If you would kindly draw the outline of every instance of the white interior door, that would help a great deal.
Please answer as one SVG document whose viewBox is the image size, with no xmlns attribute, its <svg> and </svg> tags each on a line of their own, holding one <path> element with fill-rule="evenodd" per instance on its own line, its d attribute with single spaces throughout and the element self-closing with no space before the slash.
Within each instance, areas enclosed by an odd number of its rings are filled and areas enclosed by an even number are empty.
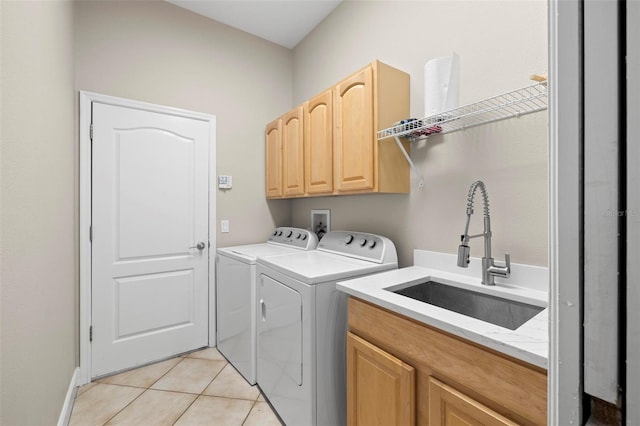
<svg viewBox="0 0 640 426">
<path fill-rule="evenodd" d="M 209 217 L 208 206 L 209 122 L 172 114 L 147 111 L 93 102 L 92 185 L 92 280 L 91 298 L 92 312 L 91 377 L 107 374 L 204 346 L 208 344 L 208 293 Z"/>
</svg>

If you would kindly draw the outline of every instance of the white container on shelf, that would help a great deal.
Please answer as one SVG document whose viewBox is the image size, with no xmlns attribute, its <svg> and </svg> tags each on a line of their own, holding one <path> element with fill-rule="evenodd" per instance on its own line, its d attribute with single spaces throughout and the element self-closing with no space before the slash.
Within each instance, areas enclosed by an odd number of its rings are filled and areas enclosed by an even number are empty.
<svg viewBox="0 0 640 426">
<path fill-rule="evenodd" d="M 430 60 L 424 65 L 425 79 L 425 116 L 427 117 L 439 114 L 445 111 L 457 108 L 459 95 L 459 56 L 454 52 L 449 56 L 441 57 Z"/>
</svg>

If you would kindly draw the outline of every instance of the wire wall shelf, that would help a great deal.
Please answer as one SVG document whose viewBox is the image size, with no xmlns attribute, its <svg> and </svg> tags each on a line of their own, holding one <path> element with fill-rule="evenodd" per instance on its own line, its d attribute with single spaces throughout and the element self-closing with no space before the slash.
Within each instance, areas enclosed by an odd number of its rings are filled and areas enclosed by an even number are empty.
<svg viewBox="0 0 640 426">
<path fill-rule="evenodd" d="M 404 138 L 410 141 L 421 140 L 435 134 L 443 134 L 494 122 L 514 117 L 518 117 L 547 109 L 547 80 L 538 83 L 519 89 L 489 98 L 435 115 L 421 119 L 409 119 L 403 120 L 393 127 L 376 132 L 378 140 L 393 138 L 398 147 L 419 179 L 419 187 L 424 187 L 424 178 L 412 161 L 399 138 Z"/>
<path fill-rule="evenodd" d="M 378 140 L 396 137 L 402 137 L 410 141 L 417 140 L 436 134 L 444 134 L 497 121 L 541 111 L 547 109 L 547 82 L 543 81 L 526 87 L 492 97 L 438 114 L 421 119 L 411 119 L 403 120 L 393 127 L 378 131 L 377 136 Z"/>
</svg>

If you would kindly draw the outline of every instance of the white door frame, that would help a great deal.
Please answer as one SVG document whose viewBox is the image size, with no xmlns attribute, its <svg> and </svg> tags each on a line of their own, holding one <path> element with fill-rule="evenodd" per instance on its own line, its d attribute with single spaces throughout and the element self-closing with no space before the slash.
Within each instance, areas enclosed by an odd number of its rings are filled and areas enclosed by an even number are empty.
<svg viewBox="0 0 640 426">
<path fill-rule="evenodd" d="M 627 281 L 627 362 L 625 398 L 626 414 L 626 424 L 630 426 L 640 424 L 640 408 L 633 401 L 640 401 L 640 312 L 636 309 L 637 303 L 640 299 L 640 267 L 637 261 L 640 256 L 640 249 L 637 243 L 640 239 L 640 172 L 637 167 L 629 166 L 627 168 Z M 637 142 L 640 138 L 640 124 L 636 119 L 640 113 L 640 99 L 632 94 L 640 93 L 640 28 L 637 24 L 640 20 L 640 2 L 628 1 L 626 5 L 627 21 L 627 137 L 626 145 L 628 162 L 632 162 L 640 157 L 640 147 Z"/>
<path fill-rule="evenodd" d="M 90 239 L 92 187 L 91 182 L 91 148 L 90 127 L 92 115 L 92 103 L 94 102 L 152 112 L 170 114 L 208 122 L 210 127 L 209 172 L 209 277 L 208 281 L 209 295 L 209 345 L 214 347 L 216 342 L 215 285 L 216 220 L 216 117 L 213 115 L 195 112 L 84 91 L 80 91 L 79 156 L 80 167 L 79 184 L 80 196 L 79 200 L 80 208 L 79 228 L 80 248 L 80 295 L 79 299 L 80 325 L 80 367 L 79 386 L 90 382 L 91 366 L 91 346 L 89 340 L 89 333 L 92 315 L 91 308 L 91 244 Z"/>
<path fill-rule="evenodd" d="M 548 425 L 583 424 L 582 413 L 582 392 L 581 283 L 582 258 L 578 242 L 582 240 L 580 219 L 582 214 L 580 179 L 582 124 L 581 118 L 582 104 L 581 29 L 580 20 L 582 11 L 580 0 L 549 0 L 549 209 L 550 335 L 550 342 L 548 364 Z"/>
</svg>

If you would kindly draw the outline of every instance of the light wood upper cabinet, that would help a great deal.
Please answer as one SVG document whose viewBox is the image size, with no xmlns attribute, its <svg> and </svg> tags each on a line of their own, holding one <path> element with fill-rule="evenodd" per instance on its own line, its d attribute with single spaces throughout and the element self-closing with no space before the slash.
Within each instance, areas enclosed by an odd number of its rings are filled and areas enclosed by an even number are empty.
<svg viewBox="0 0 640 426">
<path fill-rule="evenodd" d="M 279 132 L 273 127 L 275 122 L 267 126 L 267 198 L 276 198 L 380 192 L 389 193 L 409 193 L 409 166 L 403 154 L 392 140 L 378 141 L 376 135 L 378 130 L 390 127 L 398 121 L 409 117 L 409 74 L 376 61 L 329 89 L 306 102 L 303 107 L 298 107 L 280 117 L 281 127 Z M 278 164 L 275 146 L 281 144 L 281 157 Z M 275 187 L 278 175 L 281 183 L 279 192 Z M 405 149 L 409 152 L 409 144 L 405 142 Z M 279 134 L 280 142 L 275 141 Z"/>
<path fill-rule="evenodd" d="M 377 141 L 376 131 L 393 126 L 399 120 L 409 117 L 409 75 L 399 70 L 377 61 L 370 65 L 339 83 L 334 90 L 335 121 L 334 140 L 334 184 L 337 193 L 360 193 L 373 192 L 396 193 L 409 192 L 409 166 L 403 154 L 392 140 Z M 410 148 L 408 143 L 403 142 L 408 153 Z"/>
<path fill-rule="evenodd" d="M 347 333 L 347 399 L 347 424 L 351 426 L 411 426 L 415 424 L 415 369 L 379 348 L 351 333 Z"/>
<path fill-rule="evenodd" d="M 268 198 L 277 198 L 282 197 L 283 193 L 282 170 L 282 119 L 277 119 L 267 125 L 266 130 L 265 154 L 266 162 L 265 161 L 266 173 L 265 179 L 266 185 L 266 194 Z"/>
<path fill-rule="evenodd" d="M 429 426 L 475 426 L 479 425 L 488 426 L 517 426 L 517 423 L 512 421 L 450 386 L 447 385 L 430 376 L 429 381 Z"/>
<path fill-rule="evenodd" d="M 304 161 L 306 192 L 311 195 L 328 194 L 333 193 L 333 108 L 332 91 L 328 90 L 306 102 L 304 113 L 304 137 L 305 161 Z"/>
<path fill-rule="evenodd" d="M 283 168 L 284 196 L 289 197 L 303 195 L 305 190 L 304 183 L 304 144 L 303 111 L 303 107 L 299 106 L 286 114 L 282 117 L 282 146 Z"/>
<path fill-rule="evenodd" d="M 335 90 L 336 104 L 335 159 L 335 181 L 337 191 L 370 190 L 374 189 L 374 153 L 373 94 L 373 72 L 372 67 L 368 67 L 340 83 Z"/>
</svg>

